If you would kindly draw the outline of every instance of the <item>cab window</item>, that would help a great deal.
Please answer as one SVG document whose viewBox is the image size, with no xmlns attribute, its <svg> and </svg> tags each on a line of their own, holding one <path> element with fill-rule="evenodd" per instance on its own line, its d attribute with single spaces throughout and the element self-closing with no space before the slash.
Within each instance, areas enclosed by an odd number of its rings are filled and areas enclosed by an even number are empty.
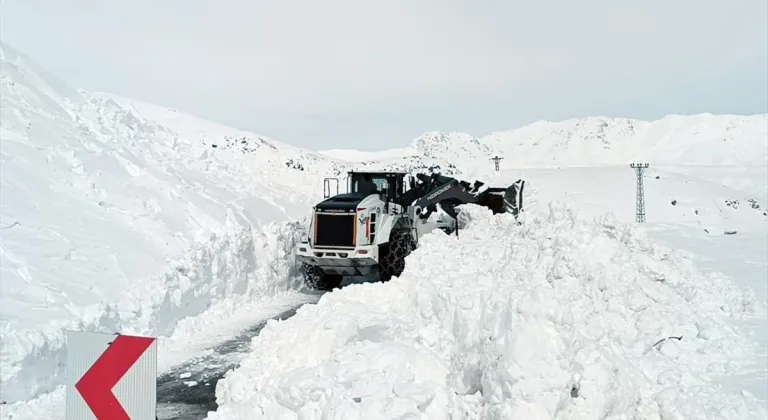
<svg viewBox="0 0 768 420">
<path fill-rule="evenodd" d="M 386 179 L 382 177 L 373 177 L 372 180 L 376 185 L 378 190 L 383 193 L 389 192 L 388 191 L 388 184 L 387 179 Z"/>
</svg>

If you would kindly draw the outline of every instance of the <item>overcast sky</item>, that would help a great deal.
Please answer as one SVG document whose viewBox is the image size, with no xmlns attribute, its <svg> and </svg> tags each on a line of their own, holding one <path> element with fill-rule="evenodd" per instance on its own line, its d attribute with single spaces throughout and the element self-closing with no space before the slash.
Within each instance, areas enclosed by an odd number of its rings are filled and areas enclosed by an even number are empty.
<svg viewBox="0 0 768 420">
<path fill-rule="evenodd" d="M 322 0 L 3 0 L 1 38 L 77 87 L 115 93 L 183 110 L 216 121 L 268 135 L 281 141 L 315 149 L 340 148 L 379 149 L 405 145 L 424 131 L 459 130 L 478 136 L 519 126 L 538 119 L 554 120 L 595 114 L 652 119 L 671 113 L 762 113 L 768 111 L 768 3 L 764 0 L 528 0 Z"/>
</svg>

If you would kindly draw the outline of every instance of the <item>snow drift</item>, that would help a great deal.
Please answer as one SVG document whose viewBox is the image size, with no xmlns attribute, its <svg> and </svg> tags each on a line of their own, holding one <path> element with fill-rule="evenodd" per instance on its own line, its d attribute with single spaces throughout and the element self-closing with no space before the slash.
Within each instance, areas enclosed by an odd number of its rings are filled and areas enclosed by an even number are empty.
<svg viewBox="0 0 768 420">
<path fill-rule="evenodd" d="M 546 218 L 533 217 L 520 226 L 508 215 L 493 216 L 486 209 L 464 205 L 461 215 L 464 228 L 458 238 L 438 232 L 424 236 L 420 247 L 410 256 L 404 274 L 386 284 L 363 284 L 326 294 L 317 304 L 304 307 L 291 319 L 270 323 L 252 343 L 252 354 L 217 384 L 218 411 L 209 415 L 208 420 L 273 419 L 393 419 L 397 418 L 464 419 L 623 419 L 764 418 L 767 410 L 752 396 L 726 394 L 713 380 L 720 375 L 738 370 L 754 353 L 754 344 L 737 329 L 735 321 L 765 310 L 750 291 L 741 290 L 721 275 L 699 273 L 684 255 L 653 245 L 637 228 L 602 218 L 593 223 L 579 221 L 570 209 L 552 206 Z"/>
</svg>

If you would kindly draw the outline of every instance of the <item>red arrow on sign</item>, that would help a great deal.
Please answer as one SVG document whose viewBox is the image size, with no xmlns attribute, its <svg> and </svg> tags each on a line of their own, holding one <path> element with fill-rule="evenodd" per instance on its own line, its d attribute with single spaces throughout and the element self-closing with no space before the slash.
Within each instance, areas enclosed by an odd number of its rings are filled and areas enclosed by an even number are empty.
<svg viewBox="0 0 768 420">
<path fill-rule="evenodd" d="M 155 338 L 119 335 L 114 341 L 96 361 L 76 384 L 75 387 L 79 392 L 98 420 L 131 420 L 129 416 L 112 391 L 114 387 L 131 368 L 153 342 Z"/>
</svg>

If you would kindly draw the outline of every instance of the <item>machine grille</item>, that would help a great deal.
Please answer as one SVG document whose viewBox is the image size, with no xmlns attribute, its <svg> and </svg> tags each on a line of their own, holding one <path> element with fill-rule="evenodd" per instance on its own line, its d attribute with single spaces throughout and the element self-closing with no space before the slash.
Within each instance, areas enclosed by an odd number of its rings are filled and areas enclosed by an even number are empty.
<svg viewBox="0 0 768 420">
<path fill-rule="evenodd" d="M 315 220 L 314 245 L 321 247 L 355 247 L 355 223 L 356 221 L 354 213 L 344 213 L 330 214 L 316 213 Z"/>
</svg>

